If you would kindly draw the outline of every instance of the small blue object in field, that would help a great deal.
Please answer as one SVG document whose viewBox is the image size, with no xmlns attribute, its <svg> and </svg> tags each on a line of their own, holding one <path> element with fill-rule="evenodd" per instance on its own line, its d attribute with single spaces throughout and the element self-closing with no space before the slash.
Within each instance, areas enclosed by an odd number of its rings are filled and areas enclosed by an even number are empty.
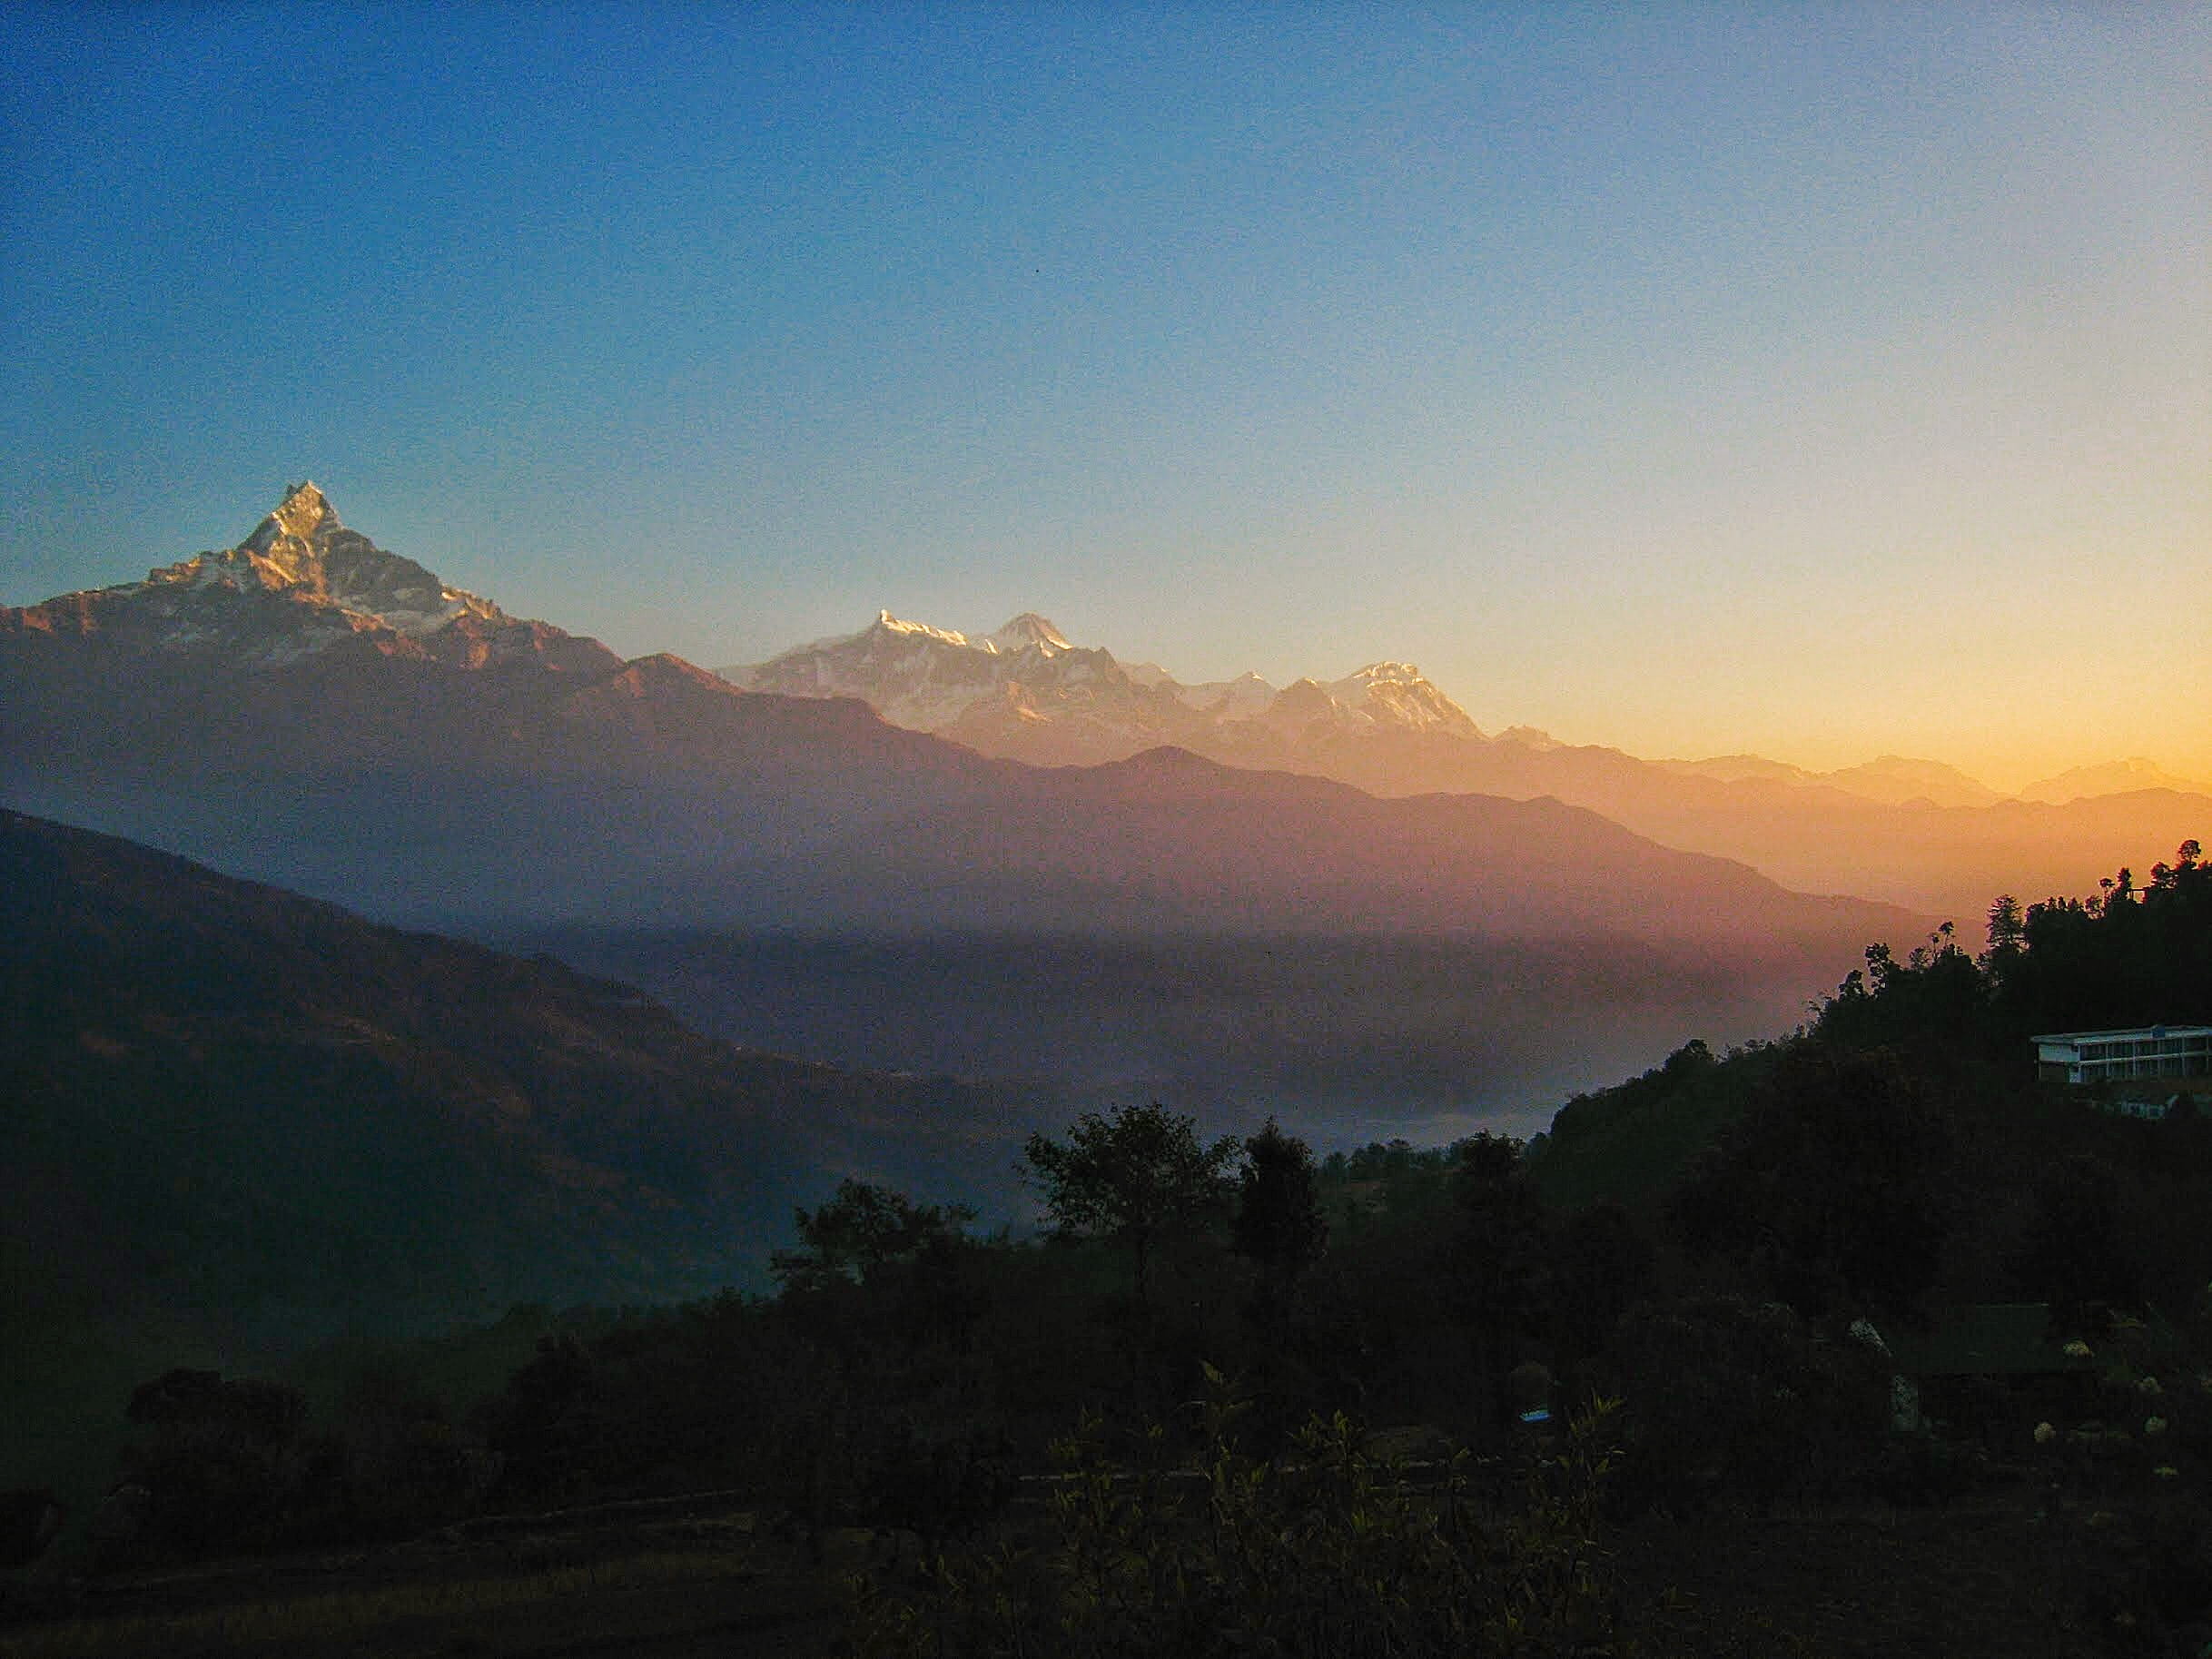
<svg viewBox="0 0 2212 1659">
<path fill-rule="evenodd" d="M 1520 1414 L 1519 1421 L 1525 1424 L 1542 1424 L 1551 1421 L 1551 1414 L 1547 1408 L 1538 1407 Z"/>
</svg>

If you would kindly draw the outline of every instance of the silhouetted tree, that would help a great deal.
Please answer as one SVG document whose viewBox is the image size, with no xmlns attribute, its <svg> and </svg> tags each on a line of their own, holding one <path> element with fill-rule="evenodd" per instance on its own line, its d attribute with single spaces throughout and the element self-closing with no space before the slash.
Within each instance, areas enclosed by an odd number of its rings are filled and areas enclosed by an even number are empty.
<svg viewBox="0 0 2212 1659">
<path fill-rule="evenodd" d="M 2025 913 L 2019 900 L 2011 894 L 2002 894 L 1992 904 L 1987 916 L 1987 950 L 1981 963 L 1986 969 L 2000 970 L 2018 956 L 2025 943 Z"/>
<path fill-rule="evenodd" d="M 1156 1104 L 1116 1109 L 1109 1118 L 1087 1112 L 1073 1125 L 1065 1144 L 1035 1133 L 1024 1147 L 1029 1175 L 1062 1235 L 1104 1237 L 1130 1250 L 1133 1293 L 1140 1306 L 1149 1305 L 1149 1269 L 1155 1247 L 1163 1237 L 1203 1223 L 1218 1215 L 1227 1198 L 1226 1172 L 1239 1149 L 1232 1137 L 1201 1147 L 1192 1121 Z"/>
<path fill-rule="evenodd" d="M 1328 1225 L 1320 1211 L 1313 1157 L 1305 1141 L 1284 1133 L 1271 1116 L 1259 1132 L 1243 1141 L 1247 1161 L 1239 1180 L 1239 1203 L 1232 1228 L 1233 1247 L 1241 1254 L 1286 1279 L 1293 1279 L 1319 1258 L 1327 1244 Z"/>
<path fill-rule="evenodd" d="M 1456 1308 L 1493 1370 L 1500 1375 L 1543 1324 L 1549 1249 L 1547 1217 L 1523 1165 L 1519 1141 L 1483 1131 L 1462 1143 L 1451 1180 L 1457 1224 L 1446 1247 L 1446 1269 Z"/>
<path fill-rule="evenodd" d="M 1246 1161 L 1239 1180 L 1238 1206 L 1232 1223 L 1232 1248 L 1254 1263 L 1259 1276 L 1254 1310 L 1263 1329 L 1279 1338 L 1297 1282 L 1326 1249 L 1328 1229 L 1319 1204 L 1315 1164 L 1308 1146 L 1300 1139 L 1284 1133 L 1271 1116 L 1259 1132 L 1243 1141 Z"/>
<path fill-rule="evenodd" d="M 176 1368 L 136 1388 L 126 1415 L 150 1435 L 125 1448 L 123 1462 L 130 1478 L 149 1494 L 140 1544 L 153 1552 L 189 1555 L 242 1545 L 272 1543 L 306 1475 L 305 1402 L 296 1388 L 252 1379 L 226 1380 L 214 1371 Z"/>
<path fill-rule="evenodd" d="M 1834 994 L 1820 1004 L 1812 1030 L 1822 1042 L 1861 1050 L 1911 1045 L 1948 1047 L 1980 1042 L 1986 1035 L 1987 987 L 1980 965 L 1956 943 L 1954 924 L 1947 922 L 1901 962 L 1886 943 L 1876 943 L 1865 951 L 1866 969 L 1852 971 Z"/>
<path fill-rule="evenodd" d="M 593 1420 L 596 1367 L 591 1351 L 576 1336 L 564 1332 L 541 1337 L 536 1355 L 512 1375 L 506 1389 L 482 1413 L 487 1439 L 504 1460 L 508 1486 L 534 1497 L 563 1496 L 590 1473 L 597 1436 Z"/>
<path fill-rule="evenodd" d="M 773 1252 L 770 1269 L 786 1289 L 818 1289 L 832 1283 L 864 1282 L 888 1266 L 913 1261 L 934 1246 L 957 1238 L 976 1214 L 972 1207 L 918 1205 L 904 1194 L 884 1187 L 848 1179 L 841 1182 L 833 1200 L 813 1211 L 797 1210 L 795 1220 L 803 1247 Z"/>
</svg>

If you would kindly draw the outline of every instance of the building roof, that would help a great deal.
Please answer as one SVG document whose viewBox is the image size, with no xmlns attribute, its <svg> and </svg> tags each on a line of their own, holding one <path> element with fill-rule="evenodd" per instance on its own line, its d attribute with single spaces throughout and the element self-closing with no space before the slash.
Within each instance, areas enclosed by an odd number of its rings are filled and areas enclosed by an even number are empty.
<svg viewBox="0 0 2212 1659">
<path fill-rule="evenodd" d="M 2129 1039 L 2160 1039 L 2212 1034 L 2212 1024 L 2159 1024 L 2151 1026 L 2036 1034 L 2029 1040 L 2037 1042 L 2073 1042 Z"/>
</svg>

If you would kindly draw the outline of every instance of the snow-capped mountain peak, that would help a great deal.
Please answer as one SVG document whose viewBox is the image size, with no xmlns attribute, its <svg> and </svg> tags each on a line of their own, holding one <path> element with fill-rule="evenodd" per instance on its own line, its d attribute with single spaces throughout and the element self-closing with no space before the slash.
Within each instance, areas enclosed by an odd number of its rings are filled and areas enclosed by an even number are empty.
<svg viewBox="0 0 2212 1659">
<path fill-rule="evenodd" d="M 365 536 L 346 528 L 320 488 L 307 481 L 291 486 L 281 502 L 242 541 L 228 550 L 205 552 L 152 570 L 143 581 L 62 597 L 0 618 L 9 627 L 54 633 L 94 634 L 158 650 L 216 653 L 243 666 L 268 667 L 312 657 L 339 647 L 431 657 L 465 667 L 523 658 L 545 667 L 600 669 L 620 661 L 596 642 L 508 615 L 489 600 L 447 585 L 419 563 L 379 548 Z"/>
<path fill-rule="evenodd" d="M 855 696 L 868 702 L 888 721 L 912 729 L 938 730 L 959 717 L 973 704 L 995 695 L 1001 680 L 997 647 L 957 631 L 901 618 L 884 608 L 870 624 L 854 634 L 824 637 L 757 664 L 726 667 L 716 672 L 743 688 L 779 695 L 812 697 Z"/>
<path fill-rule="evenodd" d="M 291 486 L 276 509 L 241 543 L 226 552 L 204 553 L 150 573 L 146 585 L 262 592 L 308 604 L 331 606 L 355 618 L 417 640 L 442 631 L 465 616 L 503 627 L 514 622 L 489 600 L 449 587 L 419 563 L 376 547 L 368 538 L 346 528 L 320 488 L 309 481 Z"/>
<path fill-rule="evenodd" d="M 1012 618 L 981 643 L 1001 652 L 1010 653 L 1034 647 L 1050 654 L 1072 649 L 1070 642 L 1050 620 L 1036 612 L 1024 612 Z"/>
<path fill-rule="evenodd" d="M 311 479 L 291 486 L 276 509 L 259 526 L 241 547 L 256 553 L 266 554 L 280 538 L 311 538 L 319 533 L 343 528 L 326 497 Z"/>
<path fill-rule="evenodd" d="M 1304 679 L 1280 691 L 1255 674 L 1199 685 L 1183 685 L 1155 663 L 1121 663 L 1108 650 L 1075 647 L 1057 626 L 1038 612 L 1022 612 L 989 635 L 974 636 L 906 620 L 882 610 L 874 622 L 856 634 L 821 639 L 756 665 L 722 668 L 722 676 L 748 689 L 794 696 L 860 697 L 894 725 L 941 733 L 986 751 L 1060 764 L 1120 757 L 1159 744 L 1223 742 L 1239 752 L 1270 756 L 1309 737 L 1411 733 L 1480 737 L 1474 722 L 1409 663 L 1384 659 L 1332 682 Z"/>
<path fill-rule="evenodd" d="M 894 726 L 944 734 L 979 747 L 1002 752 L 1015 735 L 1032 735 L 1045 727 L 1062 735 L 1080 724 L 1084 755 L 1125 753 L 1178 732 L 1185 717 L 1173 682 L 1130 673 L 1105 650 L 1075 647 L 1054 624 L 1036 612 L 1022 612 L 989 635 L 977 636 L 898 618 L 886 610 L 856 634 L 818 640 L 761 663 L 720 668 L 722 676 L 746 689 L 788 696 L 861 697 Z"/>
<path fill-rule="evenodd" d="M 1423 676 L 1416 664 L 1397 661 L 1374 662 L 1326 687 L 1332 701 L 1353 716 L 1366 718 L 1380 727 L 1447 732 L 1471 738 L 1481 736 L 1471 718 Z"/>
</svg>

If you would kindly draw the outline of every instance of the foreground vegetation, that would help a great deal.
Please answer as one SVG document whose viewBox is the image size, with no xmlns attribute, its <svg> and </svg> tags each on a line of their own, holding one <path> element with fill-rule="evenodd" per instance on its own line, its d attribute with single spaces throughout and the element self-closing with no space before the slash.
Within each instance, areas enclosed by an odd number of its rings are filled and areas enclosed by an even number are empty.
<svg viewBox="0 0 2212 1659">
<path fill-rule="evenodd" d="M 2027 1037 L 2037 1031 L 2200 1020 L 2212 1009 L 2212 874 L 2193 842 L 2139 888 L 2125 871 L 2089 901 L 1993 906 L 1986 948 L 1972 954 L 1947 931 L 1901 958 L 1881 945 L 1792 1038 L 1719 1056 L 1693 1042 L 1644 1077 L 1569 1103 L 1532 1147 L 1483 1134 L 1447 1150 L 1382 1145 L 1319 1158 L 1278 1129 L 1210 1145 L 1166 1108 L 1137 1105 L 1032 1138 L 1024 1162 L 1052 1229 L 1036 1240 L 977 1236 L 968 1213 L 854 1181 L 801 1214 L 771 1297 L 725 1295 L 670 1310 L 516 1317 L 477 1337 L 325 1367 L 311 1387 L 173 1370 L 135 1390 L 121 1494 L 15 1585 L 18 1603 L 64 1609 L 74 1575 L 121 1579 L 192 1559 L 400 1541 L 477 1520 L 706 1491 L 739 1495 L 748 1540 L 775 1538 L 796 1601 L 850 1580 L 833 1640 L 862 1654 L 1913 1652 L 1911 1628 L 1839 1629 L 1817 1602 L 1861 1595 L 1877 1541 L 1911 1535 L 1938 1578 L 1986 1536 L 2006 1546 L 1971 1563 L 1982 1588 L 1935 1583 L 1918 1619 L 1941 1620 L 1941 1600 L 2034 1610 L 2026 1626 L 1985 1615 L 1995 1651 L 2199 1653 L 2212 1638 L 2212 1247 L 2199 1218 L 2212 1179 L 2212 1125 L 2187 1101 L 2160 1122 L 2110 1116 L 2035 1081 Z M 2038 1308 L 2019 1363 L 1943 1358 L 1968 1308 Z M 124 1628 L 74 1621 L 30 1627 L 21 1651 L 82 1651 Z M 1768 1586 L 1728 1582 L 1698 1542 L 1773 1562 Z M 482 1608 L 594 1589 L 547 1582 L 480 1594 Z"/>
</svg>

